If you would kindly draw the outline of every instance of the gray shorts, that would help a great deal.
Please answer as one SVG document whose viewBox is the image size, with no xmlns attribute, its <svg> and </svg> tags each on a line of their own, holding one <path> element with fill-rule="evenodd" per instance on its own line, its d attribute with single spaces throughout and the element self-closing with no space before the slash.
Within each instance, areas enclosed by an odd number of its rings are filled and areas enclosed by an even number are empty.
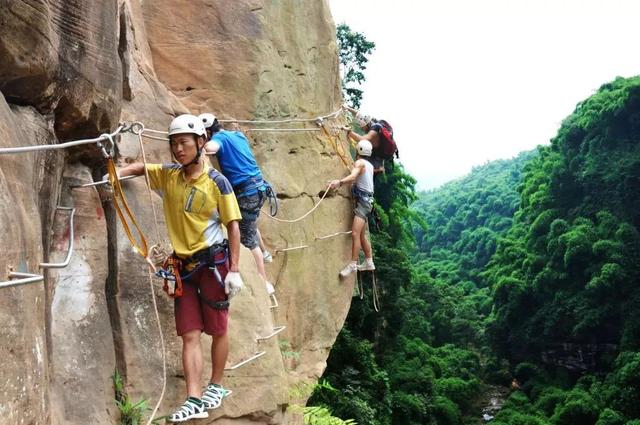
<svg viewBox="0 0 640 425">
<path fill-rule="evenodd" d="M 251 250 L 259 246 L 259 242 L 257 232 L 257 221 L 260 211 L 266 200 L 266 196 L 263 191 L 258 191 L 257 193 L 250 195 L 242 196 L 237 198 L 238 203 L 242 218 L 239 224 L 242 245 Z"/>
<path fill-rule="evenodd" d="M 374 205 L 370 202 L 365 202 L 356 197 L 354 210 L 354 214 L 362 218 L 366 221 L 371 213 Z"/>
</svg>

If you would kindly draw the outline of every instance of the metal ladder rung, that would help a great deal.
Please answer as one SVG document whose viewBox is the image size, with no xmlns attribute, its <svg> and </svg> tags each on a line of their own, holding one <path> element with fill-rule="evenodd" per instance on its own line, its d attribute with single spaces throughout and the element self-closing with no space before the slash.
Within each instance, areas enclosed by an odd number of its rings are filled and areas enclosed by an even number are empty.
<svg viewBox="0 0 640 425">
<path fill-rule="evenodd" d="M 70 228 L 68 248 L 67 254 L 64 261 L 60 263 L 40 263 L 39 268 L 63 268 L 67 267 L 70 261 L 71 257 L 73 253 L 74 245 L 74 222 L 75 208 L 71 207 L 64 207 L 58 206 L 57 209 L 60 210 L 66 210 L 70 211 L 69 224 Z"/>
<path fill-rule="evenodd" d="M 237 369 L 246 364 L 251 362 L 252 361 L 257 359 L 267 353 L 265 352 L 267 351 L 263 351 L 255 353 L 252 357 L 251 357 L 238 363 L 237 364 L 230 367 L 224 369 L 225 371 L 229 371 Z"/>
<path fill-rule="evenodd" d="M 16 278 L 21 278 L 16 280 L 11 280 L 3 282 L 0 282 L 0 288 L 16 286 L 32 283 L 39 282 L 44 280 L 44 276 L 35 274 L 28 273 L 14 272 L 9 272 L 9 279 Z"/>
<path fill-rule="evenodd" d="M 291 251 L 305 249 L 310 247 L 307 245 L 300 245 L 302 246 L 298 246 L 287 248 L 277 248 L 275 251 L 275 253 L 283 252 L 287 252 Z"/>
<path fill-rule="evenodd" d="M 271 303 L 269 307 L 270 309 L 274 309 L 279 307 L 279 305 L 274 292 L 273 294 L 269 295 L 269 300 L 270 298 Z"/>
<path fill-rule="evenodd" d="M 282 332 L 282 331 L 286 329 L 286 326 L 278 326 L 273 328 L 273 332 L 267 336 L 261 337 L 256 338 L 257 343 L 258 342 L 270 339 L 271 338 Z"/>
<path fill-rule="evenodd" d="M 109 184 L 109 180 L 104 180 L 100 181 L 77 185 L 71 185 L 70 188 L 73 189 L 80 188 L 97 186 L 102 185 Z M 123 181 L 135 178 L 141 176 L 135 175 L 128 175 L 130 176 L 125 176 L 118 179 L 119 181 Z"/>
</svg>

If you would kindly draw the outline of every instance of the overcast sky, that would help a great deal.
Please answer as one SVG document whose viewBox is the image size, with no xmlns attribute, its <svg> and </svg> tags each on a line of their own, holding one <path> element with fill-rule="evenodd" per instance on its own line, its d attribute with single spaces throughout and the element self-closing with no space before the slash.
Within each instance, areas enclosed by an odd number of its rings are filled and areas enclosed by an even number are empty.
<svg viewBox="0 0 640 425">
<path fill-rule="evenodd" d="M 590 95 L 602 84 L 620 76 L 640 75 L 640 0 L 424 0 L 329 0 L 336 24 L 345 22 L 354 30 L 364 33 L 377 46 L 367 67 L 362 110 L 378 118 L 385 118 L 393 125 L 402 163 L 418 180 L 420 189 L 432 188 L 469 172 L 473 166 L 495 159 L 512 157 L 521 152 L 549 142 L 563 119 L 572 112 L 576 104 Z"/>
</svg>

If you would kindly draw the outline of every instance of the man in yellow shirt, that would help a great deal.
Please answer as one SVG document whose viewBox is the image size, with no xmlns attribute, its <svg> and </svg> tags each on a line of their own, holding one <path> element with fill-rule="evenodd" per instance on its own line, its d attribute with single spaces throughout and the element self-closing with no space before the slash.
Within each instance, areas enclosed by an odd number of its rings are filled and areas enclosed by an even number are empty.
<svg viewBox="0 0 640 425">
<path fill-rule="evenodd" d="M 191 419 L 208 417 L 208 410 L 217 408 L 229 391 L 224 389 L 221 384 L 229 347 L 227 332 L 228 312 L 228 299 L 240 290 L 243 286 L 238 267 L 240 240 L 239 222 L 241 215 L 231 184 L 223 175 L 207 165 L 202 155 L 206 137 L 204 125 L 198 117 L 186 114 L 175 117 L 169 128 L 169 140 L 171 151 L 177 163 L 147 165 L 151 188 L 161 193 L 166 224 L 174 253 L 184 266 L 183 289 L 182 295 L 175 298 L 175 316 L 177 333 L 183 340 L 182 358 L 187 390 L 187 399 L 177 411 L 168 417 L 169 422 L 183 422 Z M 202 331 L 212 336 L 211 356 L 212 372 L 209 384 L 203 391 L 201 385 L 203 362 L 200 339 Z M 144 163 L 134 163 L 118 171 L 119 177 L 144 174 Z M 228 243 L 224 238 L 222 225 L 227 227 Z"/>
</svg>

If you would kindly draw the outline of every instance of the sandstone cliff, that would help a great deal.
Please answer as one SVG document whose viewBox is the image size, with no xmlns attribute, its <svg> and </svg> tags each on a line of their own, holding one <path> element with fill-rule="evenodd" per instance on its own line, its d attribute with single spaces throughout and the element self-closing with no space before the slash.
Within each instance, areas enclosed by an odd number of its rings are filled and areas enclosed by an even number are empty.
<svg viewBox="0 0 640 425">
<path fill-rule="evenodd" d="M 0 147 L 52 144 L 74 139 L 93 137 L 116 127 L 119 121 L 143 121 L 147 127 L 164 130 L 175 113 L 213 111 L 223 118 L 259 118 L 314 117 L 337 109 L 341 103 L 334 26 L 326 2 L 314 0 L 179 0 L 86 2 L 78 0 L 13 0 L 0 5 Z M 0 248 L 0 281 L 6 281 L 10 270 L 44 274 L 45 282 L 0 289 L 0 357 L 0 415 L 6 424 L 115 424 L 117 416 L 111 377 L 116 367 L 124 375 L 129 393 L 154 405 L 162 388 L 162 359 L 147 270 L 125 237 L 108 197 L 94 188 L 70 189 L 74 185 L 99 180 L 106 169 L 98 148 L 88 145 L 68 150 L 0 156 L 0 230 L 5 239 Z M 270 250 L 308 244 L 308 249 L 278 253 L 267 271 L 276 283 L 280 308 L 270 311 L 267 296 L 248 251 L 243 249 L 241 270 L 248 288 L 232 302 L 230 365 L 263 350 L 267 353 L 254 362 L 226 374 L 226 385 L 235 392 L 205 423 L 262 424 L 298 423 L 300 419 L 285 412 L 288 404 L 306 401 L 299 384 L 313 382 L 322 374 L 329 351 L 343 323 L 350 305 L 353 282 L 340 282 L 336 276 L 350 248 L 346 236 L 314 242 L 315 237 L 349 229 L 350 203 L 343 195 L 329 197 L 313 216 L 298 224 L 283 224 L 261 219 L 263 235 Z M 316 203 L 328 179 L 345 171 L 329 146 L 311 133 L 250 133 L 258 161 L 280 195 L 282 216 L 297 217 Z M 167 414 L 185 397 L 179 343 L 174 330 L 172 304 L 154 280 L 167 351 L 167 391 L 160 412 Z M 153 243 L 153 219 L 142 180 L 126 181 L 125 188 L 132 208 Z M 56 205 L 75 206 L 75 250 L 68 268 L 39 270 L 40 261 L 62 261 L 70 234 L 68 212 L 55 210 Z M 129 133 L 116 140 L 121 164 L 141 159 L 137 137 Z M 169 161 L 168 147 L 160 141 L 144 140 L 148 161 Z M 279 324 L 288 327 L 277 338 L 256 342 Z M 162 203 L 156 196 L 154 202 L 159 211 Z"/>
</svg>

